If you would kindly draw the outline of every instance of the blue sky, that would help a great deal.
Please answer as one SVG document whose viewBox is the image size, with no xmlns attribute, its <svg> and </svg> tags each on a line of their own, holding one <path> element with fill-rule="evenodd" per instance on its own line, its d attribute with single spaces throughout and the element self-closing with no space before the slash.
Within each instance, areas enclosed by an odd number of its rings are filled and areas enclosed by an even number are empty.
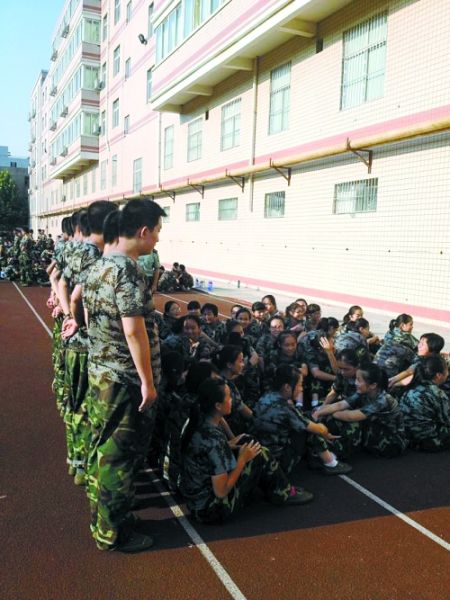
<svg viewBox="0 0 450 600">
<path fill-rule="evenodd" d="M 17 156 L 27 156 L 30 137 L 28 115 L 32 88 L 41 70 L 48 70 L 50 63 L 52 34 L 58 17 L 64 5 L 64 0 L 0 0 L 0 144 L 9 147 L 11 154 Z"/>
</svg>

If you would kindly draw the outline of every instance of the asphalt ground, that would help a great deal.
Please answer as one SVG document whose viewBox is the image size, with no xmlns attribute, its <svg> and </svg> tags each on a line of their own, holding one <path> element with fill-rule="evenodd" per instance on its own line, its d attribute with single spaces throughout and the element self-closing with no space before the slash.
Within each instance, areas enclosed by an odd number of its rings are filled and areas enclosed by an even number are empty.
<svg viewBox="0 0 450 600">
<path fill-rule="evenodd" d="M 399 459 L 383 460 L 361 455 L 352 461 L 354 469 L 349 477 L 325 477 L 300 465 L 293 480 L 315 493 L 315 501 L 307 506 L 275 508 L 261 501 L 250 505 L 225 526 L 202 526 L 182 516 L 184 507 L 164 492 L 151 473 L 142 473 L 138 486 L 142 509 L 137 513 L 145 520 L 141 530 L 156 536 L 155 550 L 134 556 L 98 551 L 89 534 L 87 501 L 82 489 L 75 487 L 67 474 L 63 426 L 51 391 L 51 318 L 45 304 L 48 288 L 18 288 L 9 282 L 0 283 L 0 390 L 1 430 L 0 434 L 1 598 L 5 600 L 101 600 L 174 600 L 238 598 L 269 600 L 274 599 L 444 599 L 450 598 L 450 452 L 427 454 L 409 452 Z M 190 299 L 205 300 L 204 294 L 176 294 L 182 306 Z M 230 302 L 214 298 L 223 314 L 229 315 Z M 158 293 L 156 303 L 159 310 L 170 297 Z"/>
</svg>

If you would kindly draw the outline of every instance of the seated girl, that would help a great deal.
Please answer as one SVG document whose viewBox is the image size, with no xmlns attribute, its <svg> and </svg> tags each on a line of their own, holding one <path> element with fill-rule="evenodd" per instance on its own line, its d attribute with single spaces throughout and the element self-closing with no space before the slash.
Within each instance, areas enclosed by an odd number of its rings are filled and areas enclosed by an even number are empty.
<svg viewBox="0 0 450 600">
<path fill-rule="evenodd" d="M 356 385 L 356 373 L 360 362 L 357 355 L 354 350 L 348 349 L 338 352 L 336 356 L 338 371 L 335 379 L 329 392 L 324 400 L 324 404 L 331 404 L 337 401 L 344 400 L 352 396 L 357 392 Z"/>
<path fill-rule="evenodd" d="M 163 354 L 169 350 L 179 352 L 187 363 L 196 360 L 209 360 L 218 349 L 218 345 L 202 333 L 200 318 L 193 315 L 187 315 L 178 320 L 174 327 L 172 334 L 168 336 L 162 343 L 161 347 Z"/>
<path fill-rule="evenodd" d="M 265 306 L 270 318 L 271 317 L 277 316 L 284 317 L 283 313 L 278 310 L 276 300 L 274 296 L 270 294 L 265 296 L 264 296 L 261 301 Z"/>
<path fill-rule="evenodd" d="M 263 361 L 263 366 L 268 360 L 270 354 L 273 350 L 279 334 L 285 330 L 285 324 L 283 318 L 278 316 L 270 317 L 268 324 L 269 331 L 258 340 L 256 346 L 256 351 Z"/>
<path fill-rule="evenodd" d="M 313 499 L 312 493 L 290 485 L 287 477 L 269 451 L 254 440 L 244 440 L 241 435 L 228 441 L 220 426 L 220 421 L 231 413 L 232 401 L 229 386 L 223 381 L 215 379 L 207 379 L 200 387 L 198 393 L 198 410 L 193 412 L 183 435 L 182 448 L 181 491 L 194 518 L 205 523 L 220 522 L 229 518 L 242 507 L 256 487 L 262 489 L 268 500 L 276 505 L 303 504 Z"/>
<path fill-rule="evenodd" d="M 306 315 L 307 305 L 305 301 L 300 302 L 295 302 L 286 307 L 286 316 L 285 321 L 286 329 L 295 332 L 299 335 L 305 331 L 306 331 Z"/>
<path fill-rule="evenodd" d="M 433 451 L 445 450 L 450 448 L 450 408 L 448 398 L 444 391 L 439 387 L 447 380 L 449 370 L 445 359 L 437 355 L 431 355 L 423 359 L 416 370 L 413 381 L 410 387 L 400 399 L 400 408 L 403 414 L 406 433 L 410 446 L 418 450 Z"/>
<path fill-rule="evenodd" d="M 303 378 L 307 376 L 308 371 L 306 363 L 300 350 L 297 343 L 297 337 L 294 332 L 284 331 L 279 334 L 275 341 L 273 349 L 268 356 L 264 364 L 263 385 L 264 390 L 268 391 L 272 389 L 276 371 L 277 368 L 282 365 L 288 365 L 295 368 L 301 376 L 300 386 L 302 386 Z M 303 396 L 300 394 L 297 400 L 298 404 L 303 404 Z"/>
<path fill-rule="evenodd" d="M 313 453 L 326 474 L 341 474 L 351 472 L 351 466 L 338 462 L 335 455 L 329 451 L 326 440 L 333 441 L 336 437 L 329 433 L 326 426 L 309 420 L 298 410 L 294 406 L 301 391 L 301 378 L 297 368 L 284 364 L 276 368 L 271 390 L 260 398 L 254 409 L 254 431 L 259 441 L 270 450 L 271 454 L 278 460 L 284 472 L 289 475 L 293 469 L 300 460 L 306 449 L 307 433 L 311 434 Z"/>
<path fill-rule="evenodd" d="M 347 330 L 337 337 L 335 341 L 335 351 L 338 352 L 345 349 L 350 349 L 355 351 L 359 359 L 363 361 L 370 361 L 371 357 L 369 352 L 368 339 L 370 335 L 370 329 L 369 322 L 362 317 L 354 321 L 348 321 Z"/>
<path fill-rule="evenodd" d="M 410 315 L 402 314 L 390 322 L 389 329 L 384 338 L 383 343 L 374 358 L 374 362 L 384 369 L 390 379 L 406 369 L 413 362 L 418 341 L 412 334 L 413 324 L 413 319 Z"/>
<path fill-rule="evenodd" d="M 421 363 L 421 359 L 433 355 L 439 355 L 445 344 L 445 341 L 443 337 L 434 333 L 426 333 L 420 337 L 417 349 L 417 353 L 409 367 L 389 379 L 389 386 L 392 387 L 398 385 L 406 386 L 410 384 L 413 376 L 417 367 Z"/>
<path fill-rule="evenodd" d="M 366 451 L 375 455 L 385 457 L 393 457 L 402 454 L 407 446 L 402 415 L 397 400 L 387 393 L 388 379 L 386 373 L 373 362 L 359 368 L 356 374 L 356 381 L 357 393 L 353 396 L 335 403 L 322 406 L 312 414 L 314 419 L 322 419 L 328 417 L 325 421 L 328 428 L 333 434 L 342 436 L 335 443 L 334 447 L 338 456 L 347 456 L 357 448 L 362 448 Z"/>
</svg>

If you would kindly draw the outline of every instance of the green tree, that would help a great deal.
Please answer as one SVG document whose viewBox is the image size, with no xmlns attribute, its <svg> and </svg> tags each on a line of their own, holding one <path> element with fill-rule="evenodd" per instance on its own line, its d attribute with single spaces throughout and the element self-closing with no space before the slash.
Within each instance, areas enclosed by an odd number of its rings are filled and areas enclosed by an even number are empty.
<svg viewBox="0 0 450 600">
<path fill-rule="evenodd" d="M 28 226 L 29 216 L 28 200 L 19 197 L 17 186 L 11 175 L 8 171 L 4 170 L 0 172 L 0 229 L 9 230 L 18 227 Z"/>
</svg>

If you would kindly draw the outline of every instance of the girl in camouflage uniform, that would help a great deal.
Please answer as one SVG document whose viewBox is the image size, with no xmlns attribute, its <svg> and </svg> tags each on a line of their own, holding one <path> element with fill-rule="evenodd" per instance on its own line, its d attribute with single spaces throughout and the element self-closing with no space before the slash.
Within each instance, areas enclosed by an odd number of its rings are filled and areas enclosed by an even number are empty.
<svg viewBox="0 0 450 600">
<path fill-rule="evenodd" d="M 208 379 L 199 387 L 199 410 L 193 412 L 183 437 L 182 454 L 181 490 L 193 517 L 202 522 L 210 523 L 223 521 L 229 518 L 239 510 L 254 489 L 258 487 L 263 490 L 268 500 L 276 505 L 291 504 L 302 504 L 313 499 L 311 493 L 292 487 L 276 460 L 271 456 L 268 450 L 253 440 L 243 440 L 241 435 L 228 441 L 220 426 L 221 420 L 231 412 L 232 402 L 229 386 L 223 381 L 215 379 Z"/>
<path fill-rule="evenodd" d="M 448 378 L 448 366 L 444 358 L 437 355 L 432 355 L 425 358 L 417 368 L 410 389 L 400 398 L 400 406 L 404 419 L 406 434 L 411 446 L 416 449 L 428 451 L 438 451 L 450 448 L 450 409 L 448 397 L 440 387 Z"/>
<path fill-rule="evenodd" d="M 313 418 L 318 419 L 333 415 L 325 421 L 330 431 L 342 437 L 334 443 L 338 455 L 348 455 L 351 451 L 360 447 L 368 452 L 378 456 L 389 457 L 397 456 L 403 453 L 407 445 L 402 415 L 396 399 L 387 393 L 388 381 L 386 374 L 381 368 L 372 363 L 358 369 L 356 375 L 357 394 L 349 398 L 329 405 L 324 405 L 313 413 Z M 355 431 L 354 423 L 360 425 Z"/>
</svg>

